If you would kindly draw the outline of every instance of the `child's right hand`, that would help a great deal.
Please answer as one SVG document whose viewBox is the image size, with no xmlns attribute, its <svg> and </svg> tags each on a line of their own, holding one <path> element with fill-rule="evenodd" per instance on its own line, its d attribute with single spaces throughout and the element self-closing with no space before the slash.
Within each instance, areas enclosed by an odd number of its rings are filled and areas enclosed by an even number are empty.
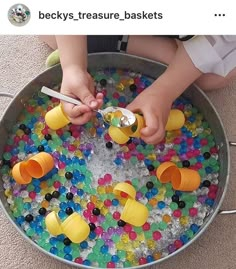
<svg viewBox="0 0 236 269">
<path fill-rule="evenodd" d="M 101 107 L 103 102 L 103 96 L 100 92 L 94 98 L 94 83 L 92 78 L 88 72 L 83 70 L 76 66 L 71 66 L 63 69 L 63 78 L 61 88 L 61 92 L 66 95 L 78 99 L 84 104 L 80 106 L 65 102 L 62 102 L 65 113 L 67 114 L 70 120 L 73 124 L 80 125 L 84 124 L 90 120 L 93 114 L 93 110 Z"/>
</svg>

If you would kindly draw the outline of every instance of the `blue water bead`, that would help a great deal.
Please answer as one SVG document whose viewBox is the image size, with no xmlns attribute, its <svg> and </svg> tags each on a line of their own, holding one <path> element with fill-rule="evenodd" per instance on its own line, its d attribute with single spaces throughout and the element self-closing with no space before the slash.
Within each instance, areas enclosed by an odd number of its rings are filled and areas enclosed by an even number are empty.
<svg viewBox="0 0 236 269">
<path fill-rule="evenodd" d="M 40 193 L 41 191 L 41 190 L 40 186 L 35 186 L 34 190 L 36 193 Z"/>
<path fill-rule="evenodd" d="M 214 203 L 214 200 L 213 199 L 209 199 L 209 198 L 205 200 L 205 204 L 206 204 L 212 207 Z"/>
<path fill-rule="evenodd" d="M 154 259 L 152 255 L 148 255 L 146 258 L 147 262 L 150 263 L 154 261 Z"/>
<path fill-rule="evenodd" d="M 11 150 L 11 155 L 17 155 L 19 153 L 19 149 L 17 148 L 13 148 L 12 152 Z M 29 147 L 29 146 L 28 145 L 28 147 Z"/>
<path fill-rule="evenodd" d="M 66 192 L 66 188 L 64 186 L 60 186 L 59 189 L 58 189 L 61 194 L 65 193 Z"/>
<path fill-rule="evenodd" d="M 42 226 L 38 226 L 35 228 L 35 232 L 39 235 L 43 233 L 44 231 L 43 227 Z"/>
<path fill-rule="evenodd" d="M 144 162 L 146 166 L 148 166 L 152 164 L 152 161 L 148 159 L 145 159 Z"/>
<path fill-rule="evenodd" d="M 37 223 L 41 223 L 43 221 L 44 217 L 42 215 L 38 215 L 35 217 L 35 220 Z"/>
<path fill-rule="evenodd" d="M 76 212 L 80 212 L 82 209 L 80 204 L 79 203 L 75 203 L 74 205 L 74 209 Z"/>
<path fill-rule="evenodd" d="M 197 161 L 199 162 L 203 162 L 204 161 L 204 157 L 201 155 L 200 155 L 196 157 Z"/>
<path fill-rule="evenodd" d="M 77 191 L 77 195 L 81 197 L 82 197 L 84 193 L 83 189 L 78 189 Z"/>
<path fill-rule="evenodd" d="M 192 138 L 192 132 L 188 131 L 186 134 L 187 138 Z"/>
<path fill-rule="evenodd" d="M 44 146 L 44 151 L 48 153 L 51 153 L 52 151 L 51 147 L 47 145 Z"/>
<path fill-rule="evenodd" d="M 74 185 L 74 186 L 78 184 L 79 180 L 77 179 L 79 178 L 73 177 L 71 181 L 72 185 Z"/>
<path fill-rule="evenodd" d="M 109 98 L 108 98 L 104 96 L 103 99 L 104 104 L 105 103 L 109 102 Z"/>
<path fill-rule="evenodd" d="M 37 100 L 38 105 L 40 106 L 44 104 L 44 100 L 40 98 Z"/>
<path fill-rule="evenodd" d="M 31 146 L 30 151 L 33 153 L 37 152 L 38 150 L 36 146 Z"/>
<path fill-rule="evenodd" d="M 71 200 L 67 202 L 67 207 L 72 207 L 70 208 L 74 209 L 75 204 L 73 200 Z"/>
<path fill-rule="evenodd" d="M 211 167 L 209 167 L 209 166 L 205 168 L 206 173 L 209 174 L 213 172 L 211 171 L 213 171 Z"/>
<path fill-rule="evenodd" d="M 86 259 L 86 260 L 83 261 L 83 265 L 90 266 L 91 264 L 91 262 L 90 261 Z"/>
<path fill-rule="evenodd" d="M 60 161 L 64 163 L 66 161 L 67 157 L 65 155 L 61 155 L 59 158 Z"/>
<path fill-rule="evenodd" d="M 42 139 L 44 140 L 41 140 L 41 145 L 45 146 L 48 145 L 48 141 L 46 139 Z"/>
<path fill-rule="evenodd" d="M 67 203 L 65 202 L 61 202 L 59 206 L 61 210 L 65 210 L 67 207 Z"/>
<path fill-rule="evenodd" d="M 71 246 L 65 246 L 63 250 L 65 251 L 63 252 L 67 254 L 71 253 L 72 249 Z"/>
<path fill-rule="evenodd" d="M 27 125 L 28 128 L 32 129 L 34 126 L 35 125 L 31 122 L 30 121 Z"/>
<path fill-rule="evenodd" d="M 161 209 L 165 208 L 166 205 L 164 201 L 159 201 L 157 205 L 158 208 Z"/>
<path fill-rule="evenodd" d="M 119 260 L 120 259 L 119 256 L 116 255 L 112 255 L 111 260 L 112 262 L 117 263 Z"/>
<path fill-rule="evenodd" d="M 62 219 L 66 218 L 67 217 L 66 213 L 62 210 L 61 209 L 58 213 L 59 218 Z"/>
<path fill-rule="evenodd" d="M 201 144 L 199 143 L 195 143 L 193 144 L 195 149 L 200 149 L 201 148 Z"/>
<path fill-rule="evenodd" d="M 68 165 L 72 164 L 72 160 L 69 158 L 67 158 L 65 162 L 66 165 Z"/>
<path fill-rule="evenodd" d="M 96 113 L 96 118 L 98 119 L 102 119 L 102 117 L 101 113 Z"/>
<path fill-rule="evenodd" d="M 32 182 L 33 186 L 40 186 L 41 182 L 39 179 L 34 179 Z"/>
<path fill-rule="evenodd" d="M 29 203 L 24 203 L 24 209 L 26 210 L 30 210 L 31 208 L 31 204 Z"/>
<path fill-rule="evenodd" d="M 93 240 L 94 239 L 96 238 L 96 233 L 93 231 L 91 231 L 89 235 L 89 238 Z"/>
<path fill-rule="evenodd" d="M 53 246 L 55 246 L 57 244 L 58 240 L 56 237 L 52 237 L 49 239 L 49 243 Z"/>
<path fill-rule="evenodd" d="M 35 229 L 37 225 L 37 222 L 33 221 L 31 222 L 30 223 L 30 227 L 33 229 Z"/>
<path fill-rule="evenodd" d="M 77 179 L 79 182 L 83 182 L 85 179 L 85 175 L 84 174 L 80 174 L 77 178 Z"/>
<path fill-rule="evenodd" d="M 98 127 L 96 130 L 96 132 L 99 136 L 103 134 L 104 129 L 102 127 Z"/>
<path fill-rule="evenodd" d="M 52 247 L 50 250 L 50 254 L 51 253 L 55 255 L 59 254 L 58 253 L 58 249 L 56 247 Z"/>
<path fill-rule="evenodd" d="M 88 247 L 88 242 L 87 241 L 83 241 L 80 243 L 80 247 L 83 249 L 89 248 Z"/>
<path fill-rule="evenodd" d="M 24 216 L 20 216 L 16 218 L 16 222 L 20 225 L 22 225 L 23 224 L 25 220 Z"/>
<path fill-rule="evenodd" d="M 65 239 L 65 235 L 63 234 L 61 234 L 56 237 L 58 241 L 63 241 Z"/>
<path fill-rule="evenodd" d="M 188 119 L 188 121 L 192 123 L 196 121 L 196 120 L 195 116 L 190 116 Z"/>
<path fill-rule="evenodd" d="M 72 261 L 73 258 L 71 254 L 67 254 L 63 257 L 67 260 Z"/>
<path fill-rule="evenodd" d="M 107 245 L 103 245 L 103 247 L 102 245 L 100 249 L 101 253 L 106 254 L 104 253 L 108 253 L 109 249 L 109 247 Z"/>
<path fill-rule="evenodd" d="M 175 191 L 175 194 L 178 196 L 182 196 L 182 192 L 180 191 Z"/>
<path fill-rule="evenodd" d="M 192 230 L 194 234 L 197 233 L 200 227 L 196 224 L 191 224 L 190 229 Z"/>
<path fill-rule="evenodd" d="M 186 235 L 182 235 L 181 234 L 180 239 L 183 243 L 184 244 L 186 244 L 189 240 L 189 239 Z"/>
<path fill-rule="evenodd" d="M 79 163 L 79 158 L 76 156 L 75 155 L 72 159 L 72 163 L 75 164 Z"/>
<path fill-rule="evenodd" d="M 181 129 L 181 130 L 184 135 L 187 131 L 188 133 L 188 130 L 184 125 Z"/>
<path fill-rule="evenodd" d="M 85 159 L 79 159 L 79 165 L 81 165 L 81 166 L 86 164 L 86 163 Z"/>
<path fill-rule="evenodd" d="M 124 103 L 126 102 L 126 100 L 125 96 L 120 96 L 118 99 L 119 102 Z"/>
<path fill-rule="evenodd" d="M 117 199 L 112 199 L 112 205 L 114 206 L 118 206 L 119 204 L 119 200 Z"/>
<path fill-rule="evenodd" d="M 152 198 L 153 196 L 152 192 L 151 191 L 147 191 L 149 192 L 146 192 L 145 196 L 148 200 Z"/>
<path fill-rule="evenodd" d="M 114 163 L 117 165 L 121 165 L 122 163 L 122 159 L 120 158 L 115 158 Z"/>
<path fill-rule="evenodd" d="M 152 192 L 153 196 L 157 195 L 159 191 L 158 190 L 156 187 L 153 187 L 151 190 L 151 194 Z"/>
<path fill-rule="evenodd" d="M 37 122 L 39 120 L 37 118 L 33 116 L 32 118 L 31 116 L 31 123 L 33 123 L 33 124 Z"/>
<path fill-rule="evenodd" d="M 91 150 L 86 150 L 84 151 L 83 152 L 83 153 L 85 157 L 89 157 L 91 154 Z"/>
</svg>

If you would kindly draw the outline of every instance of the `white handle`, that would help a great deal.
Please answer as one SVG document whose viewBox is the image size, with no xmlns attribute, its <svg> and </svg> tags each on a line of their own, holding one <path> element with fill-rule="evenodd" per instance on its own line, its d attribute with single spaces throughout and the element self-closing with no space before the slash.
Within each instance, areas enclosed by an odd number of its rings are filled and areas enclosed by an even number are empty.
<svg viewBox="0 0 236 269">
<path fill-rule="evenodd" d="M 77 105 L 81 105 L 83 104 L 79 101 L 73 98 L 67 96 L 63 94 L 50 89 L 44 86 L 43 86 L 41 90 L 41 92 L 46 94 L 52 97 L 54 97 L 60 100 L 64 100 L 63 101 L 71 103 Z"/>
</svg>

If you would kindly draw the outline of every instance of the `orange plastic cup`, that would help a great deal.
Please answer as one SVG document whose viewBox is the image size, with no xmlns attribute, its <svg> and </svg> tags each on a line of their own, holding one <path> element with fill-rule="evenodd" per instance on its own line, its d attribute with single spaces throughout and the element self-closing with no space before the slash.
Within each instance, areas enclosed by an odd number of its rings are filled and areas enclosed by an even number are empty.
<svg viewBox="0 0 236 269">
<path fill-rule="evenodd" d="M 193 191 L 197 189 L 200 185 L 201 180 L 200 176 L 198 172 L 194 170 L 186 168 L 181 168 L 177 169 L 172 177 L 172 185 L 175 190 L 186 191 Z"/>
<path fill-rule="evenodd" d="M 85 240 L 88 236 L 90 232 L 90 230 L 89 226 L 78 213 L 75 212 L 69 216 L 62 224 L 61 227 L 63 231 L 64 234 L 74 243 L 79 243 Z"/>
<path fill-rule="evenodd" d="M 16 164 L 15 164 L 12 170 L 12 176 L 18 184 L 28 184 L 32 181 L 32 177 L 28 172 L 26 169 L 27 165 L 27 162 L 20 162 Z"/>
<path fill-rule="evenodd" d="M 25 168 L 28 174 L 32 176 L 34 178 L 40 178 L 47 174 L 48 172 L 52 170 L 54 166 L 54 162 L 53 157 L 49 154 L 45 152 L 40 152 L 29 159 Z"/>
<path fill-rule="evenodd" d="M 128 195 L 129 198 L 135 199 L 136 194 L 136 190 L 135 189 L 131 184 L 125 182 L 121 182 L 119 183 L 114 187 L 113 192 L 116 196 L 121 196 L 120 193 L 122 192 Z"/>
<path fill-rule="evenodd" d="M 48 126 L 53 130 L 57 130 L 64 127 L 71 122 L 63 110 L 62 104 L 61 104 L 55 107 L 51 110 L 46 113 L 45 117 L 45 121 Z"/>
<path fill-rule="evenodd" d="M 124 144 L 129 141 L 129 136 L 128 136 L 121 131 L 123 130 L 119 128 L 114 126 L 110 126 L 108 130 L 108 132 L 113 141 L 119 144 Z"/>
<path fill-rule="evenodd" d="M 164 162 L 157 168 L 156 172 L 157 178 L 158 178 L 160 182 L 165 183 L 171 182 L 172 180 L 173 175 L 175 175 L 178 171 L 178 167 L 172 162 Z"/>
<path fill-rule="evenodd" d="M 147 207 L 139 202 L 136 201 L 132 199 L 128 199 L 121 214 L 121 215 L 120 219 L 134 226 L 140 227 L 141 226 L 147 221 L 149 213 Z"/>
</svg>

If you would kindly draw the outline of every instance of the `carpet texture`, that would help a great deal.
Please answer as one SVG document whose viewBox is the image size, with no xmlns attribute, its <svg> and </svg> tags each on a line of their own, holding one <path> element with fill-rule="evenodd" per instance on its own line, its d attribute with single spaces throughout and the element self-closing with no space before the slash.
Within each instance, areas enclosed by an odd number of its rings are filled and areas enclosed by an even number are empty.
<svg viewBox="0 0 236 269">
<path fill-rule="evenodd" d="M 197 269 L 201 268 L 214 269 L 236 269 L 236 215 L 218 215 L 200 238 L 186 249 L 177 255 L 159 265 L 151 267 L 154 269 L 169 269 L 173 268 L 178 269 Z M 0 91 L 8 92 L 13 94 L 19 91 L 38 74 L 45 69 L 45 61 L 51 50 L 35 36 L 0 36 Z M 36 268 L 45 269 L 69 269 L 71 267 L 51 258 L 39 251 L 21 237 L 8 220 L 4 213 L 0 209 L 0 268 L 9 269 L 32 269 Z M 208 95 L 218 111 L 225 127 L 229 141 L 236 141 L 236 122 L 235 118 L 236 110 L 236 83 L 234 82 L 228 88 L 208 93 Z M 236 208 L 236 164 L 236 147 L 231 149 L 231 166 L 229 187 L 221 209 L 231 209 Z M 10 99 L 9 98 L 0 98 L 0 110 L 1 116 Z"/>
</svg>

